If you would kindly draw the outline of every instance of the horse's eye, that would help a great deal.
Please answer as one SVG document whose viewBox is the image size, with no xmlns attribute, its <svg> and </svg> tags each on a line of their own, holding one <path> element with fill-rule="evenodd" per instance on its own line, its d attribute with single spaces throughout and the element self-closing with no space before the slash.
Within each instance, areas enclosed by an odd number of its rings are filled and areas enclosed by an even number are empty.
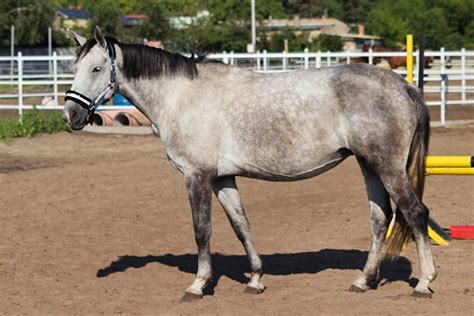
<svg viewBox="0 0 474 316">
<path fill-rule="evenodd" d="M 95 67 L 93 70 L 93 72 L 97 72 L 101 71 L 101 67 Z"/>
</svg>

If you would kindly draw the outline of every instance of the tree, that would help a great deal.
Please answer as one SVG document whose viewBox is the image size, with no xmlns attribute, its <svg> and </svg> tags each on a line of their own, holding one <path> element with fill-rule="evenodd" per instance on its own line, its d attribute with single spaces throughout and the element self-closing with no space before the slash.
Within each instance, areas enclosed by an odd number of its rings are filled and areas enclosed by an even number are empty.
<svg viewBox="0 0 474 316">
<path fill-rule="evenodd" d="M 165 40 L 169 34 L 170 30 L 169 20 L 166 15 L 166 10 L 164 5 L 160 2 L 149 0 L 140 2 L 141 6 L 142 7 L 138 8 L 138 12 L 146 14 L 147 18 L 142 25 L 137 26 L 137 33 L 138 37 L 142 38 L 146 38 L 149 40 Z"/>
<path fill-rule="evenodd" d="M 312 42 L 311 46 L 311 50 L 332 51 L 341 51 L 343 47 L 343 45 L 340 37 L 335 35 L 325 34 L 320 34 L 320 36 Z"/>
<path fill-rule="evenodd" d="M 310 46 L 309 37 L 307 33 L 303 33 L 297 34 L 294 29 L 289 28 L 285 28 L 285 29 L 278 33 L 272 36 L 269 41 L 268 47 L 263 47 L 268 50 L 275 52 L 284 50 L 284 43 L 286 39 L 288 42 L 288 47 L 290 51 L 301 51 Z"/>
<path fill-rule="evenodd" d="M 15 25 L 15 44 L 20 45 L 32 46 L 39 45 L 47 45 L 47 30 L 52 24 L 54 17 L 54 8 L 50 1 L 44 0 L 2 0 L 0 3 L 0 39 L 3 46 L 10 46 L 10 29 L 11 25 Z"/>
<path fill-rule="evenodd" d="M 91 35 L 96 26 L 100 27 L 103 33 L 109 36 L 120 37 L 122 31 L 121 26 L 119 21 L 119 17 L 122 13 L 116 6 L 115 0 L 105 0 L 99 1 L 90 0 L 84 1 L 85 7 L 91 20 L 89 24 L 89 31 Z"/>
<path fill-rule="evenodd" d="M 372 10 L 369 14 L 367 18 L 366 26 L 367 30 L 370 34 L 374 34 L 378 35 L 382 37 L 386 46 L 396 48 L 398 43 L 403 43 L 405 37 L 409 29 L 404 19 L 395 15 L 391 14 L 390 9 L 384 6 L 379 6 Z"/>
<path fill-rule="evenodd" d="M 199 8 L 205 8 L 210 12 L 210 16 L 199 19 L 186 28 L 170 31 L 171 39 L 176 42 L 178 49 L 187 50 L 198 50 L 208 52 L 225 51 L 245 51 L 247 45 L 250 41 L 250 20 L 251 10 L 250 1 L 218 0 L 201 0 Z M 285 17 L 281 1 L 273 0 L 256 0 L 256 18 L 260 21 L 271 16 L 276 18 Z"/>
<path fill-rule="evenodd" d="M 158 3 L 162 4 L 165 9 L 165 14 L 166 12 L 167 17 L 188 16 L 195 16 L 199 10 L 200 6 L 199 1 L 195 0 L 163 0 Z M 128 1 L 130 0 L 125 0 Z"/>
<path fill-rule="evenodd" d="M 288 16 L 298 15 L 303 18 L 312 18 L 321 17 L 326 14 L 331 17 L 340 18 L 342 13 L 342 8 L 340 3 L 336 0 L 283 0 L 282 4 Z"/>
<path fill-rule="evenodd" d="M 474 20 L 470 22 L 465 29 L 465 45 L 464 45 L 466 49 L 474 49 Z"/>
<path fill-rule="evenodd" d="M 377 4 L 381 2 L 381 0 L 338 0 L 341 7 L 341 14 L 340 18 L 347 23 L 356 23 L 363 24 L 366 20 L 369 13 L 373 8 L 377 6 Z"/>
</svg>

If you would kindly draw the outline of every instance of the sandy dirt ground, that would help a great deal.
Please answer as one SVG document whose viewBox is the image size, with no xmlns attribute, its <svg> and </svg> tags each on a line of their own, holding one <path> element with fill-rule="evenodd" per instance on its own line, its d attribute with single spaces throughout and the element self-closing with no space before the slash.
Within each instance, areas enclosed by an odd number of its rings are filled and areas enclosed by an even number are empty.
<svg viewBox="0 0 474 316">
<path fill-rule="evenodd" d="M 410 244 L 396 263 L 383 263 L 381 276 L 386 282 L 377 289 L 362 294 L 352 293 L 347 290 L 364 265 L 370 240 L 369 213 L 363 179 L 354 158 L 349 158 L 340 166 L 316 178 L 292 183 L 274 183 L 245 179 L 237 179 L 257 246 L 262 255 L 266 272 L 263 281 L 267 288 L 262 295 L 243 294 L 250 268 L 247 259 L 220 206 L 213 199 L 213 233 L 212 246 L 215 277 L 202 300 L 192 303 L 179 303 L 184 290 L 192 282 L 196 268 L 196 252 L 189 208 L 182 178 L 168 163 L 159 140 L 153 136 L 132 136 L 59 133 L 0 143 L 0 314 L 7 314 L 191 314 L 432 314 L 471 314 L 474 309 L 474 241 L 453 240 L 449 247 L 432 246 L 439 274 L 433 285 L 433 299 L 418 299 L 409 296 L 420 272 L 414 245 Z M 432 216 L 444 227 L 456 224 L 474 224 L 474 176 L 428 176 L 425 203 L 430 207 Z M 474 126 L 435 130 L 432 134 L 431 155 L 474 155 Z"/>
</svg>

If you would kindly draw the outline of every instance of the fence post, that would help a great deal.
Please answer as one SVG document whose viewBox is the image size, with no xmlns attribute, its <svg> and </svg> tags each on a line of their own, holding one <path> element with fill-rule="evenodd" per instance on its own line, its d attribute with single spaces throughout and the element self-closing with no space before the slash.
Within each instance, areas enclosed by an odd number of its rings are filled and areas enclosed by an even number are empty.
<svg viewBox="0 0 474 316">
<path fill-rule="evenodd" d="M 446 96 L 447 90 L 446 86 L 447 82 L 447 77 L 445 73 L 445 68 L 446 64 L 445 57 L 445 48 L 441 46 L 440 53 L 440 67 L 441 79 L 440 86 L 441 84 L 440 91 L 441 95 L 440 116 L 440 120 L 442 125 L 444 126 L 444 120 L 445 122 L 447 108 L 446 103 Z"/>
<path fill-rule="evenodd" d="M 57 51 L 53 52 L 53 85 L 54 101 L 54 105 L 57 106 L 58 106 L 58 78 L 57 59 L 57 54 L 56 52 Z"/>
<path fill-rule="evenodd" d="M 260 66 L 261 60 L 260 55 L 260 51 L 258 51 L 257 50 L 256 55 L 257 71 L 260 71 L 261 69 L 261 64 Z"/>
<path fill-rule="evenodd" d="M 369 47 L 368 54 L 369 52 L 368 58 L 369 64 L 372 65 L 373 65 L 373 51 L 372 47 Z"/>
<path fill-rule="evenodd" d="M 413 70 L 413 76 L 412 80 L 413 80 L 412 84 L 417 85 L 418 85 L 419 63 L 419 55 L 420 57 L 419 49 L 416 49 L 414 53 L 413 64 L 412 68 L 413 66 L 412 72 Z"/>
<path fill-rule="evenodd" d="M 448 78 L 446 74 L 442 74 L 441 77 L 441 97 L 440 117 L 441 125 L 445 126 L 447 107 L 447 100 L 446 96 L 447 92 L 447 84 Z"/>
<path fill-rule="evenodd" d="M 462 71 L 461 78 L 462 100 L 462 104 L 465 105 L 466 105 L 466 52 L 465 48 L 462 48 L 461 51 L 461 65 Z"/>
<path fill-rule="evenodd" d="M 283 71 L 286 71 L 287 65 L 287 56 L 285 51 L 282 52 L 283 56 L 282 64 L 283 68 Z"/>
<path fill-rule="evenodd" d="M 327 65 L 328 67 L 331 66 L 331 61 L 330 52 L 328 49 L 327 54 L 328 54 L 327 57 Z"/>
<path fill-rule="evenodd" d="M 421 35 L 419 39 L 418 68 L 418 77 L 417 75 L 418 81 L 418 86 L 422 95 L 424 94 L 424 79 L 425 59 L 424 51 L 425 49 L 425 36 Z"/>
<path fill-rule="evenodd" d="M 346 64 L 350 64 L 350 53 L 348 52 L 347 51 Z"/>
<path fill-rule="evenodd" d="M 304 51 L 304 68 L 306 71 L 309 67 L 309 52 L 308 48 L 305 48 Z"/>
<path fill-rule="evenodd" d="M 223 59 L 223 63 L 228 64 L 229 64 L 229 58 L 227 56 L 227 52 L 225 51 L 223 51 L 223 56 L 224 54 Z"/>
<path fill-rule="evenodd" d="M 319 51 L 317 52 L 316 61 L 316 68 L 321 68 L 321 51 Z"/>
<path fill-rule="evenodd" d="M 23 112 L 23 66 L 22 53 L 18 52 L 17 62 L 18 68 L 18 108 L 19 118 L 20 122 L 22 122 Z"/>
<path fill-rule="evenodd" d="M 232 50 L 230 53 L 230 63 L 233 67 L 235 63 L 234 57 L 234 53 Z"/>
<path fill-rule="evenodd" d="M 263 52 L 263 66 L 265 73 L 267 70 L 267 65 L 268 67 L 267 62 L 268 64 L 267 57 L 267 52 L 265 49 Z"/>
</svg>

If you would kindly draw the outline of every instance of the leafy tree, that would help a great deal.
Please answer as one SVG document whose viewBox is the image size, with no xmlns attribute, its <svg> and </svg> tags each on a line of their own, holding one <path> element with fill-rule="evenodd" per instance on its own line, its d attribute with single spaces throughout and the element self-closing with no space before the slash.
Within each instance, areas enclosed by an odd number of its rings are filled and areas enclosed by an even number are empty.
<svg viewBox="0 0 474 316">
<path fill-rule="evenodd" d="M 465 29 L 465 48 L 468 49 L 474 49 L 474 20 L 470 22 Z"/>
<path fill-rule="evenodd" d="M 342 12 L 342 8 L 340 3 L 336 0 L 283 0 L 282 3 L 285 10 L 290 17 L 294 15 L 298 15 L 303 18 L 309 18 L 320 17 L 326 14 L 331 17 L 341 17 Z"/>
<path fill-rule="evenodd" d="M 389 47 L 396 48 L 398 43 L 402 43 L 409 29 L 404 19 L 395 15 L 391 14 L 390 9 L 384 6 L 379 6 L 370 12 L 367 18 L 366 26 L 368 33 L 375 34 L 381 36 L 384 40 L 385 45 Z"/>
<path fill-rule="evenodd" d="M 172 30 L 170 38 L 174 41 L 177 50 L 204 52 L 237 51 L 245 51 L 247 43 L 249 42 L 250 29 L 246 25 L 228 24 L 214 25 L 209 19 L 203 18 L 198 22 L 184 29 Z"/>
<path fill-rule="evenodd" d="M 146 38 L 149 40 L 164 40 L 168 35 L 170 31 L 169 21 L 166 15 L 165 5 L 160 2 L 149 0 L 140 2 L 141 7 L 136 9 L 141 13 L 147 14 L 147 18 L 142 25 L 137 27 L 137 36 L 140 38 Z"/>
<path fill-rule="evenodd" d="M 47 45 L 47 30 L 52 24 L 54 17 L 54 8 L 50 1 L 44 0 L 2 0 L 0 3 L 0 43 L 4 46 L 10 46 L 10 31 L 11 25 L 15 25 L 15 43 L 18 45 L 26 45 L 30 46 L 39 45 Z"/>
<path fill-rule="evenodd" d="M 467 27 L 470 21 L 474 20 L 474 1 L 460 0 L 425 0 L 426 6 L 428 8 L 437 8 L 441 9 L 442 13 L 449 25 L 452 29 L 452 31 L 457 33 L 461 35 L 464 35 L 466 27 Z"/>
<path fill-rule="evenodd" d="M 309 38 L 307 33 L 301 33 L 299 34 L 294 30 L 290 28 L 286 28 L 278 33 L 273 35 L 269 41 L 268 47 L 264 47 L 270 51 L 284 51 L 284 43 L 286 39 L 288 41 L 288 45 L 289 51 L 301 51 L 310 46 Z"/>
<path fill-rule="evenodd" d="M 311 50 L 332 51 L 341 51 L 343 47 L 343 45 L 340 37 L 338 36 L 327 34 L 320 34 L 320 36 L 311 43 Z"/>
<path fill-rule="evenodd" d="M 376 5 L 382 1 L 380 0 L 337 0 L 341 7 L 341 14 L 340 18 L 347 23 L 363 23 L 367 20 L 367 16 Z"/>
<path fill-rule="evenodd" d="M 84 2 L 87 11 L 91 20 L 89 24 L 89 32 L 92 33 L 95 27 L 99 26 L 104 34 L 111 36 L 120 37 L 122 30 L 119 19 L 119 17 L 122 13 L 116 6 L 115 0 L 105 0 L 99 1 L 89 0 Z"/>
<path fill-rule="evenodd" d="M 383 38 L 386 45 L 390 47 L 394 47 L 405 42 L 405 38 L 406 34 L 411 33 L 417 38 L 421 35 L 425 35 L 427 48 L 438 49 L 443 46 L 449 49 L 460 49 L 468 40 L 464 35 L 467 24 L 466 23 L 474 13 L 469 11 L 470 7 L 474 10 L 474 5 L 464 5 L 455 0 L 450 1 L 446 0 L 423 0 L 418 1 L 404 0 L 400 0 L 396 2 L 385 0 L 371 10 L 367 18 L 366 26 L 368 32 L 379 35 Z M 456 12 L 456 18 L 451 16 L 453 10 Z M 460 4 L 459 7 L 454 4 Z"/>
<path fill-rule="evenodd" d="M 209 52 L 224 51 L 245 51 L 247 45 L 250 41 L 250 22 L 251 10 L 250 1 L 218 0 L 201 0 L 200 5 L 205 7 L 210 13 L 210 17 L 203 17 L 185 29 L 172 30 L 170 38 L 177 44 L 178 49 L 188 50 L 193 49 Z M 256 18 L 262 20 L 271 15 L 276 18 L 285 17 L 282 6 L 280 1 L 274 0 L 256 0 Z"/>
<path fill-rule="evenodd" d="M 164 6 L 165 12 L 168 17 L 187 16 L 195 16 L 199 10 L 200 6 L 199 1 L 195 0 L 164 0 L 158 2 Z"/>
<path fill-rule="evenodd" d="M 251 12 L 251 2 L 247 0 L 243 1 L 227 0 L 206 0 L 207 8 L 211 14 L 212 18 L 215 22 L 231 21 L 232 20 L 236 21 L 239 20 L 248 23 L 250 22 Z M 265 19 L 271 16 L 275 18 L 286 18 L 281 1 L 277 0 L 256 0 L 256 17 L 259 21 Z"/>
</svg>

